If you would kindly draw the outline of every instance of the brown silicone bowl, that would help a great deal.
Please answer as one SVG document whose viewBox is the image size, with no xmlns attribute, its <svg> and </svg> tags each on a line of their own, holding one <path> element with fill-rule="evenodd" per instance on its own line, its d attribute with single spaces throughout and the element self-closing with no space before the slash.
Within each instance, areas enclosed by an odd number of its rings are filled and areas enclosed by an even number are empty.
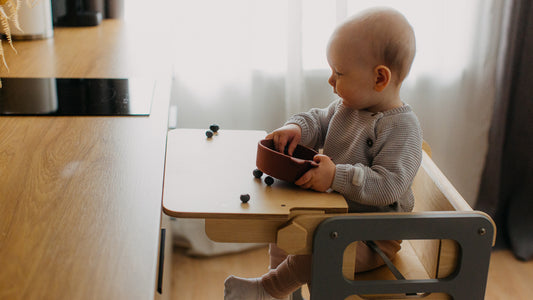
<svg viewBox="0 0 533 300">
<path fill-rule="evenodd" d="M 256 159 L 256 165 L 259 170 L 266 174 L 278 179 L 293 183 L 306 172 L 313 167 L 319 166 L 313 161 L 313 157 L 318 153 L 312 149 L 299 144 L 295 150 L 292 157 L 283 153 L 277 151 L 274 147 L 274 143 L 272 139 L 264 139 L 259 142 Z"/>
</svg>

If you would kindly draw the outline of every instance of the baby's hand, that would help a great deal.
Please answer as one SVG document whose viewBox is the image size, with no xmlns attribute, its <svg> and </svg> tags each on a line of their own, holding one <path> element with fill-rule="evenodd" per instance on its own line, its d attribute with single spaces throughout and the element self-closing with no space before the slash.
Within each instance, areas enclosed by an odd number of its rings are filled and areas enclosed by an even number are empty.
<svg viewBox="0 0 533 300">
<path fill-rule="evenodd" d="M 308 171 L 297 180 L 295 184 L 305 189 L 312 189 L 320 192 L 324 192 L 328 190 L 332 185 L 335 174 L 336 167 L 332 160 L 328 156 L 320 154 L 316 154 L 313 159 L 317 164 L 318 162 L 318 167 L 313 168 Z"/>
<path fill-rule="evenodd" d="M 300 141 L 301 137 L 301 129 L 299 125 L 293 124 L 289 124 L 275 130 L 271 133 L 266 136 L 266 139 L 273 139 L 274 145 L 276 150 L 283 153 L 285 149 L 288 145 L 288 155 L 292 156 L 294 151 L 296 147 Z"/>
</svg>

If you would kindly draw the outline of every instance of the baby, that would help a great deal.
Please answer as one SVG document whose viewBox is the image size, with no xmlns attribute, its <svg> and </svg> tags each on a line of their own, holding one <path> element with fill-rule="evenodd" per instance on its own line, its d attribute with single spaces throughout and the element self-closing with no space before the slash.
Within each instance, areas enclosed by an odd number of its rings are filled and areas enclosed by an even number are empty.
<svg viewBox="0 0 533 300">
<path fill-rule="evenodd" d="M 403 15 L 392 9 L 380 8 L 365 11 L 340 24 L 333 33 L 327 46 L 327 57 L 332 73 L 328 81 L 339 98 L 324 109 L 315 109 L 292 116 L 285 125 L 269 134 L 266 138 L 273 138 L 277 151 L 283 151 L 287 145 L 290 156 L 298 143 L 323 150 L 323 154 L 315 155 L 314 160 L 319 165 L 300 177 L 295 183 L 301 187 L 322 192 L 333 190 L 343 195 L 347 201 L 350 212 L 404 212 L 413 210 L 414 199 L 411 189 L 412 182 L 421 162 L 422 132 L 417 118 L 411 108 L 400 99 L 400 88 L 409 71 L 415 55 L 415 39 L 413 29 Z M 261 277 L 248 279 L 231 276 L 225 280 L 225 300 L 250 300 L 283 299 L 304 284 L 309 284 L 311 275 L 311 255 L 288 255 L 274 244 L 270 244 L 270 271 Z M 363 243 L 358 243 L 356 262 L 357 272 L 369 270 L 383 265 L 383 260 Z M 377 241 L 378 245 L 391 260 L 400 248 L 400 241 Z"/>
</svg>

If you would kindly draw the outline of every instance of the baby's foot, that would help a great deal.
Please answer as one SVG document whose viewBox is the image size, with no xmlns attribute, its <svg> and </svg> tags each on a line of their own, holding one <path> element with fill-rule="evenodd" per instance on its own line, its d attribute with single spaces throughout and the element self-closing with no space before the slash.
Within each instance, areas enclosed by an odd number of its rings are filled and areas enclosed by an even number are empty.
<svg viewBox="0 0 533 300">
<path fill-rule="evenodd" d="M 224 300 L 276 300 L 267 293 L 260 282 L 260 278 L 242 278 L 231 275 L 225 281 Z"/>
</svg>

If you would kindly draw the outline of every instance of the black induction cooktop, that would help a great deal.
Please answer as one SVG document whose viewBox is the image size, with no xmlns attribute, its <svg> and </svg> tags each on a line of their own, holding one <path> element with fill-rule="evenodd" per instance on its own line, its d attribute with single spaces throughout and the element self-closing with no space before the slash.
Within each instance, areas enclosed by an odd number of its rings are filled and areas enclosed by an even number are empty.
<svg viewBox="0 0 533 300">
<path fill-rule="evenodd" d="M 0 115 L 19 116 L 149 116 L 155 84 L 155 80 L 151 80 L 136 78 L 1 78 L 2 87 L 0 89 Z"/>
</svg>

